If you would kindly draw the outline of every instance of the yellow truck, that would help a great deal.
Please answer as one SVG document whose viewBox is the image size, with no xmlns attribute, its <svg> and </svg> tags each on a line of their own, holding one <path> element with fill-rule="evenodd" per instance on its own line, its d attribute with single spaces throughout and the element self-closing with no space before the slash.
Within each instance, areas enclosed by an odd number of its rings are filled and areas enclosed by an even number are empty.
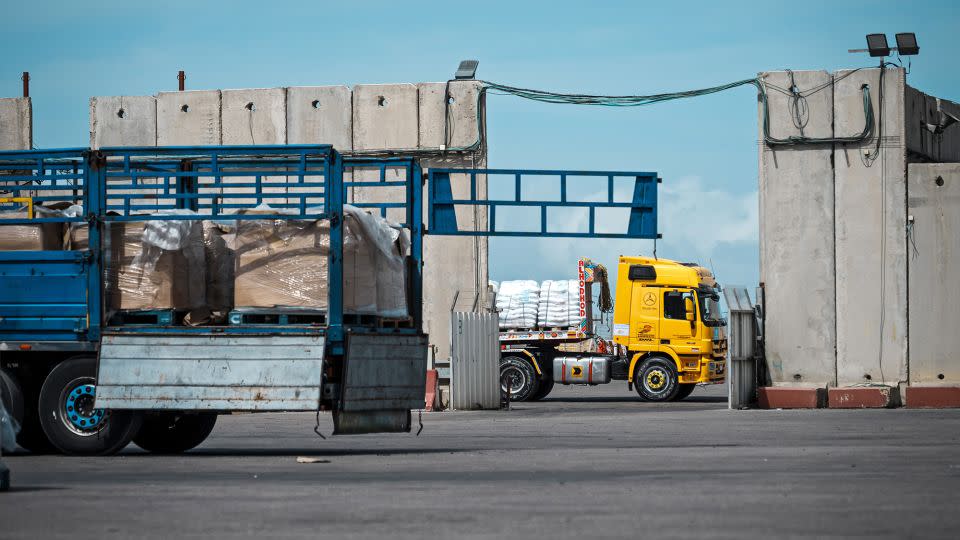
<svg viewBox="0 0 960 540">
<path fill-rule="evenodd" d="M 510 391 L 511 400 L 524 401 L 543 399 L 556 385 L 600 385 L 616 380 L 627 381 L 628 389 L 635 389 L 642 400 L 659 402 L 685 399 L 699 383 L 723 383 L 725 376 L 726 336 L 719 301 L 720 287 L 709 270 L 696 264 L 647 257 L 621 256 L 618 262 L 618 285 L 614 300 L 611 342 L 598 338 L 593 330 L 593 303 L 592 286 L 596 283 L 606 288 L 606 269 L 588 259 L 580 259 L 578 266 L 580 324 L 566 328 L 501 328 L 501 385 L 504 392 Z M 601 293 L 601 312 L 610 309 L 603 300 Z M 597 347 L 582 347 L 595 342 Z"/>
</svg>

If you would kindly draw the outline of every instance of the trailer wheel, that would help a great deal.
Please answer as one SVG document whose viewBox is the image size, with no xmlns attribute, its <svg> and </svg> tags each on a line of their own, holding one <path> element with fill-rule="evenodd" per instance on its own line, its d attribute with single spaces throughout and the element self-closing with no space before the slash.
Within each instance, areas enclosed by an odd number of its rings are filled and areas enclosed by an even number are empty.
<svg viewBox="0 0 960 540">
<path fill-rule="evenodd" d="M 177 412 L 146 414 L 140 429 L 133 439 L 134 443 L 143 449 L 153 453 L 167 454 L 182 453 L 199 445 L 207 438 L 214 428 L 218 415 L 214 413 L 206 413 L 190 414 Z"/>
<path fill-rule="evenodd" d="M 552 390 L 554 386 L 554 379 L 541 379 L 537 390 L 531 400 L 534 401 L 538 401 L 545 398 Z"/>
<path fill-rule="evenodd" d="M 22 425 L 24 420 L 24 401 L 22 392 L 19 385 L 15 379 L 4 370 L 0 370 L 0 395 L 4 409 L 11 415 L 18 425 Z"/>
<path fill-rule="evenodd" d="M 16 438 L 17 444 L 22 448 L 34 453 L 50 453 L 56 451 L 43 431 L 38 414 L 38 396 L 39 384 L 31 385 L 29 380 L 24 380 L 8 372 L 0 372 L 0 374 L 5 375 L 12 391 L 9 395 L 15 396 L 19 394 L 19 401 L 22 407 L 19 418 L 20 428 Z M 10 390 L 4 390 L 5 394 Z M 16 404 L 12 408 L 16 408 Z"/>
<path fill-rule="evenodd" d="M 500 372 L 501 392 L 506 393 L 509 389 L 511 401 L 527 401 L 532 400 L 538 389 L 539 385 L 536 373 L 530 362 L 518 356 L 509 356 L 501 359 Z"/>
<path fill-rule="evenodd" d="M 646 401 L 657 402 L 671 401 L 676 395 L 679 390 L 679 386 L 677 371 L 672 361 L 662 357 L 650 357 L 642 362 L 637 368 L 634 378 L 634 384 L 640 397 Z"/>
<path fill-rule="evenodd" d="M 133 411 L 94 409 L 96 360 L 89 357 L 77 357 L 62 362 L 53 368 L 42 385 L 39 398 L 39 415 L 42 428 L 50 442 L 63 453 L 74 455 L 112 455 L 126 447 L 141 425 L 142 417 L 139 412 Z"/>
<path fill-rule="evenodd" d="M 676 401 L 680 401 L 684 399 L 690 395 L 694 391 L 696 387 L 695 383 L 691 384 L 680 384 L 677 393 L 672 400 Z"/>
</svg>

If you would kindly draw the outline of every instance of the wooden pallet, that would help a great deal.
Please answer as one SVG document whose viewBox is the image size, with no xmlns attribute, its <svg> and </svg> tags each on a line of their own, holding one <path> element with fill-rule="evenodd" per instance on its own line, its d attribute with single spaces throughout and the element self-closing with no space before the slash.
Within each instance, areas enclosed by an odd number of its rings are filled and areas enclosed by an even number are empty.
<svg viewBox="0 0 960 540">
<path fill-rule="evenodd" d="M 229 325 L 327 325 L 327 315 L 325 311 L 294 308 L 244 308 L 230 311 L 227 319 Z"/>
<path fill-rule="evenodd" d="M 161 309 L 157 310 L 119 310 L 112 313 L 108 320 L 108 326 L 126 326 L 137 325 L 160 326 L 169 326 L 182 324 L 183 319 L 187 312 L 186 310 L 166 309 Z"/>
</svg>

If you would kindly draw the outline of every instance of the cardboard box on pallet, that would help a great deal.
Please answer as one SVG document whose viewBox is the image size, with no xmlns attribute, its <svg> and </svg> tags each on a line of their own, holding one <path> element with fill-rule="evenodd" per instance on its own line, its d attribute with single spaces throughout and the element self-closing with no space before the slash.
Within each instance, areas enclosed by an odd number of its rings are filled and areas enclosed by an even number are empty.
<svg viewBox="0 0 960 540">
<path fill-rule="evenodd" d="M 0 251 L 37 251 L 60 250 L 63 245 L 63 223 L 42 223 L 40 224 L 4 225 L 0 231 Z M 0 226 L 3 219 L 27 219 L 30 215 L 25 211 L 6 211 L 0 213 Z"/>
<path fill-rule="evenodd" d="M 205 267 L 202 229 L 199 221 L 162 220 L 138 222 L 116 222 L 108 224 L 106 237 L 108 257 L 106 264 L 108 305 L 110 309 L 121 310 L 190 309 L 205 307 Z"/>
<path fill-rule="evenodd" d="M 328 302 L 329 221 L 271 220 L 239 220 L 234 246 L 237 262 L 234 295 L 234 307 L 300 307 L 326 309 Z M 406 316 L 406 282 L 403 270 L 403 257 L 406 248 L 397 232 L 391 237 L 381 231 L 389 228 L 362 210 L 346 206 L 344 226 L 344 278 L 343 282 L 344 308 L 345 313 L 390 316 Z M 275 213 L 275 210 L 255 210 L 250 212 Z"/>
</svg>

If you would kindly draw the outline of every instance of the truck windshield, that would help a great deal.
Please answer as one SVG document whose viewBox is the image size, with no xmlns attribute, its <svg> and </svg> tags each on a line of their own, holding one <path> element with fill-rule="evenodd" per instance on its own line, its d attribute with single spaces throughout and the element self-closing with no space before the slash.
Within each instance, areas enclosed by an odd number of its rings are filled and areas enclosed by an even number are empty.
<svg viewBox="0 0 960 540">
<path fill-rule="evenodd" d="M 718 293 L 714 290 L 705 291 L 700 289 L 697 296 L 703 323 L 707 326 L 725 326 L 725 321 L 722 317 L 720 306 Z"/>
</svg>

